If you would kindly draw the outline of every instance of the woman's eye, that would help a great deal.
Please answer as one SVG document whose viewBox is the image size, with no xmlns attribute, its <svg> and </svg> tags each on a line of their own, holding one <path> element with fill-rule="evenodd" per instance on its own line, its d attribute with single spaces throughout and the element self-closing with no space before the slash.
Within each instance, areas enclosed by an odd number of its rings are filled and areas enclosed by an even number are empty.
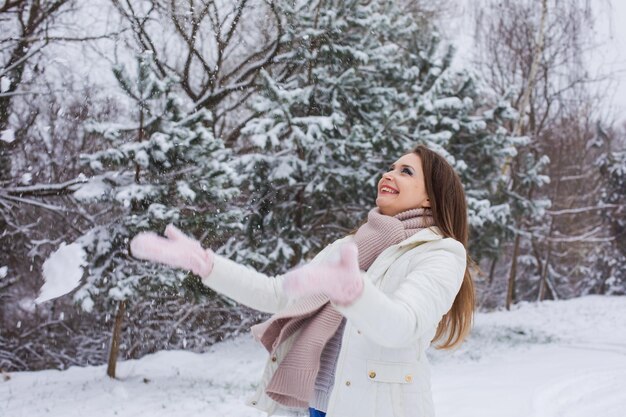
<svg viewBox="0 0 626 417">
<path fill-rule="evenodd" d="M 404 167 L 406 168 L 403 168 L 402 172 L 405 173 L 407 173 L 412 176 L 413 175 L 412 171 L 408 168 Z"/>
</svg>

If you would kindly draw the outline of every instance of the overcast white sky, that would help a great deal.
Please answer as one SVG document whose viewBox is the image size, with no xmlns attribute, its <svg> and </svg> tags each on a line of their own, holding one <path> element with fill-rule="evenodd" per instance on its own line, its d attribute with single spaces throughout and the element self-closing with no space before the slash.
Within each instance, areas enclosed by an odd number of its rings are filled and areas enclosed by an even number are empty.
<svg viewBox="0 0 626 417">
<path fill-rule="evenodd" d="M 588 58 L 589 69 L 596 75 L 611 74 L 611 81 L 610 88 L 605 84 L 600 87 L 609 92 L 607 99 L 607 115 L 612 114 L 613 118 L 626 122 L 626 23 L 626 0 L 579 0 L 581 3 L 587 1 L 591 3 L 596 17 L 596 43 L 601 46 L 594 49 Z M 456 62 L 460 65 L 470 57 L 472 52 L 473 12 L 479 4 L 495 0 L 450 0 L 458 4 L 451 11 L 454 16 L 443 29 L 445 35 L 450 36 L 457 47 L 457 55 Z M 85 61 L 84 68 L 85 76 L 102 81 L 106 79 L 113 86 L 118 86 L 112 77 L 109 65 L 102 65 L 102 61 L 91 52 L 82 50 L 76 51 L 77 59 L 81 58 Z M 104 31 L 109 17 L 103 16 L 102 9 L 107 10 L 99 3 L 106 0 L 92 0 L 92 11 L 86 10 L 84 23 L 88 30 L 95 31 L 94 27 L 105 26 L 100 30 Z M 67 58 L 68 64 L 74 62 L 74 59 Z M 123 93 L 112 87 L 111 92 L 116 91 Z"/>
<path fill-rule="evenodd" d="M 610 100 L 617 119 L 626 121 L 626 24 L 626 0 L 612 0 L 608 6 L 606 1 L 591 0 L 595 9 L 596 19 L 597 40 L 601 46 L 593 51 L 590 57 L 590 68 L 598 73 L 611 73 L 615 80 L 610 91 L 614 95 Z"/>
<path fill-rule="evenodd" d="M 626 122 L 626 23 L 626 0 L 587 0 L 591 2 L 595 17 L 595 40 L 598 47 L 590 51 L 587 60 L 590 72 L 598 76 L 610 74 L 611 78 L 609 85 L 603 84 L 598 86 L 608 93 L 607 100 L 607 114 L 613 114 L 614 119 Z M 472 37 L 473 23 L 473 12 L 478 3 L 490 0 L 455 0 L 459 6 L 455 8 L 455 17 L 444 31 L 447 35 L 451 36 L 458 48 L 457 59 L 462 62 L 471 56 L 473 41 Z"/>
</svg>

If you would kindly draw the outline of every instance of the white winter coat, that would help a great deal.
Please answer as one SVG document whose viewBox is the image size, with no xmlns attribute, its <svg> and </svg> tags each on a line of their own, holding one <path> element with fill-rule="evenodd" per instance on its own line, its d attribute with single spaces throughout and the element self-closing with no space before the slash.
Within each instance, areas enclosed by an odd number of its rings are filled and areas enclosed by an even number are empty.
<svg viewBox="0 0 626 417">
<path fill-rule="evenodd" d="M 430 382 L 429 365 L 425 353 L 442 317 L 451 307 L 462 282 L 466 265 L 466 252 L 462 243 L 450 238 L 442 238 L 437 227 L 423 230 L 383 251 L 363 275 L 365 284 L 362 295 L 348 307 L 335 306 L 347 319 L 336 369 L 335 381 L 326 417 L 433 417 L 434 413 Z M 241 303 L 260 311 L 275 313 L 291 302 L 282 291 L 282 276 L 270 277 L 216 255 L 213 270 L 203 281 L 205 285 Z M 279 347 L 274 357 L 269 358 L 256 394 L 247 403 L 270 414 L 290 411 L 275 403 L 265 393 L 265 387 L 296 336 L 298 332 Z M 319 253 L 311 262 L 337 258 L 339 245 L 354 238 L 350 235 L 332 243 Z"/>
</svg>

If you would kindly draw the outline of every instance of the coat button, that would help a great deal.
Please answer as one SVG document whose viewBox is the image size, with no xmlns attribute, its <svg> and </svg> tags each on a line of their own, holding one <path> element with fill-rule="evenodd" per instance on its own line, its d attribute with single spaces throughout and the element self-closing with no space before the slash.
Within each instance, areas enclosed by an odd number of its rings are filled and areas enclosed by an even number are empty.
<svg viewBox="0 0 626 417">
<path fill-rule="evenodd" d="M 350 386 L 351 385 L 351 381 L 347 380 L 345 383 L 346 386 Z"/>
<path fill-rule="evenodd" d="M 376 372 L 372 371 L 370 371 L 368 375 L 370 377 L 368 378 L 374 379 L 376 376 Z"/>
<path fill-rule="evenodd" d="M 407 383 L 411 383 L 412 381 L 412 375 L 407 375 L 405 376 L 405 380 Z"/>
<path fill-rule="evenodd" d="M 272 362 L 276 362 L 277 361 L 277 357 L 276 356 L 272 356 L 271 360 Z"/>
<path fill-rule="evenodd" d="M 359 330 L 357 330 L 357 334 L 359 334 L 360 336 L 361 332 L 360 330 Z"/>
<path fill-rule="evenodd" d="M 254 406 L 258 405 L 257 404 L 257 401 L 253 401 L 250 403 Z"/>
</svg>

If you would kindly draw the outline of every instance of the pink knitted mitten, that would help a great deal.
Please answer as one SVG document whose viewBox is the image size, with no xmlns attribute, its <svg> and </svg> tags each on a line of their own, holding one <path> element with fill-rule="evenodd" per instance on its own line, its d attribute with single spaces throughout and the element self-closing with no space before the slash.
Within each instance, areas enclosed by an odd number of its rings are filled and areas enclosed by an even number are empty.
<svg viewBox="0 0 626 417">
<path fill-rule="evenodd" d="M 333 303 L 343 306 L 349 305 L 359 297 L 363 290 L 363 279 L 360 272 L 358 261 L 358 247 L 353 243 L 347 243 L 340 248 L 340 262 L 326 262 L 318 264 L 309 264 L 292 270 L 286 273 L 284 277 L 283 288 L 288 295 L 294 298 L 318 294 L 325 294 Z"/>
<path fill-rule="evenodd" d="M 212 270 L 214 254 L 212 250 L 208 249 L 204 250 L 198 241 L 187 236 L 174 226 L 170 224 L 166 227 L 165 232 L 166 238 L 161 237 L 154 233 L 150 232 L 141 232 L 130 241 L 131 255 L 139 259 L 148 260 L 165 264 L 170 266 L 189 270 L 203 278 L 208 276 Z"/>
</svg>

